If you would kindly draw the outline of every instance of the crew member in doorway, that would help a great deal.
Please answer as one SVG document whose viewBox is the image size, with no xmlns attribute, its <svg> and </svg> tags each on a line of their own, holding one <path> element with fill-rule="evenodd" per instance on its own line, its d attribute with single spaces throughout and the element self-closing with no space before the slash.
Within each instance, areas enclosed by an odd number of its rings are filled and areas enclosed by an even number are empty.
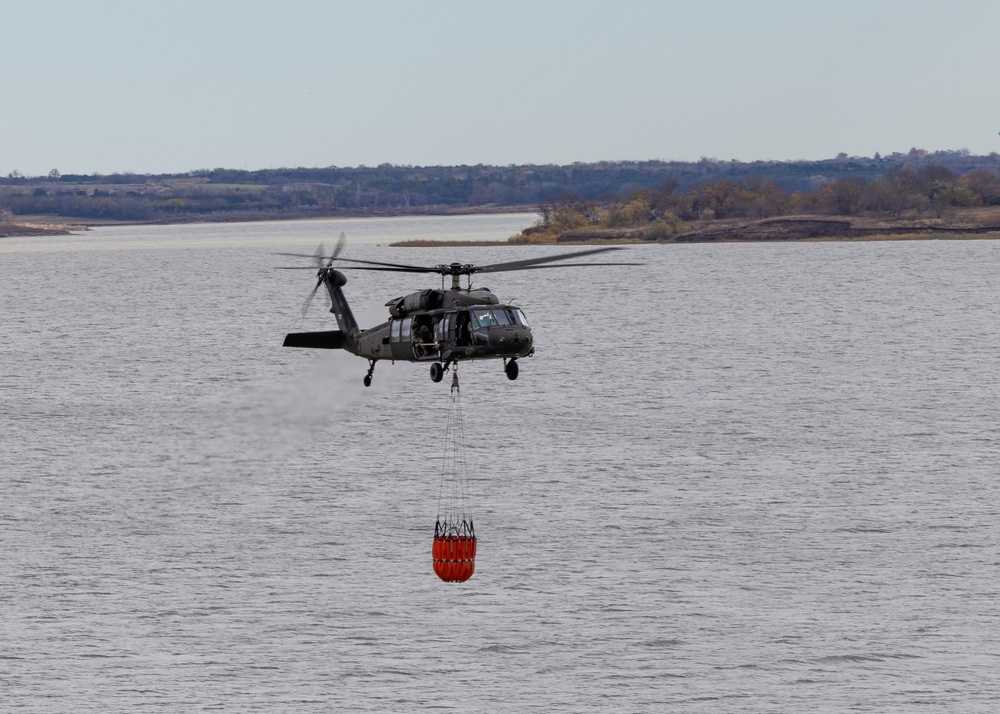
<svg viewBox="0 0 1000 714">
<path fill-rule="evenodd" d="M 413 340 L 414 344 L 417 348 L 420 355 L 425 356 L 432 353 L 432 336 L 430 328 L 427 324 L 421 323 L 415 325 L 413 329 Z"/>
</svg>

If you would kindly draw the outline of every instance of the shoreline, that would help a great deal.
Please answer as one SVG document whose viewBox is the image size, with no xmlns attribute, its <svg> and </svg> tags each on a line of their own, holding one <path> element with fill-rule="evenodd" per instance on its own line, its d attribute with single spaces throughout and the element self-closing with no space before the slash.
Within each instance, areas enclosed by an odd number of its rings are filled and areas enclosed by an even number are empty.
<svg viewBox="0 0 1000 714">
<path fill-rule="evenodd" d="M 595 227 L 571 230 L 558 235 L 536 236 L 530 230 L 503 240 L 466 240 L 444 241 L 409 240 L 389 243 L 391 247 L 534 245 L 606 245 L 773 242 L 853 242 L 919 240 L 1000 240 L 1000 209 L 971 208 L 935 218 L 916 217 L 793 215 L 754 220 L 714 220 L 685 225 L 683 229 L 670 236 L 651 235 L 652 225 L 612 229 Z M 233 216 L 208 220 L 115 221 L 111 220 L 84 221 L 49 215 L 7 216 L 0 223 L 0 238 L 65 236 L 103 226 L 130 226 L 276 222 L 374 218 L 407 218 L 538 213 L 533 209 L 522 207 L 500 210 L 489 210 L 424 212 L 412 213 L 362 213 L 346 216 Z"/>
<path fill-rule="evenodd" d="M 867 242 L 891 242 L 944 240 L 949 241 L 976 240 L 1000 240 L 1000 230 L 990 233 L 965 232 L 883 235 L 786 239 L 697 239 L 681 241 L 629 239 L 598 239 L 562 240 L 555 242 L 465 241 L 423 241 L 419 240 L 388 243 L 389 247 L 411 248 L 450 246 L 455 247 L 490 247 L 501 246 L 520 247 L 543 246 L 602 246 L 709 244 L 788 243 Z"/>
<path fill-rule="evenodd" d="M 529 229 L 507 241 L 512 245 L 601 245 L 776 242 L 844 242 L 921 240 L 992 240 L 1000 238 L 1000 210 L 993 208 L 972 208 L 961 211 L 953 211 L 942 217 L 835 216 L 808 214 L 781 216 L 755 220 L 737 219 L 722 219 L 684 224 L 671 235 L 662 235 L 655 223 L 614 229 L 594 227 L 574 229 L 557 235 L 547 234 L 537 229 Z M 421 242 L 408 241 L 392 244 L 399 247 L 423 247 Z"/>
<path fill-rule="evenodd" d="M 0 239 L 22 237 L 47 237 L 71 235 L 75 232 L 87 231 L 91 229 L 87 224 L 40 223 L 28 222 L 22 223 L 5 221 L 0 223 Z"/>
<path fill-rule="evenodd" d="M 422 218 L 524 214 L 539 215 L 537 207 L 523 206 L 504 207 L 490 206 L 464 210 L 454 210 L 442 209 L 430 211 L 402 212 L 388 211 L 362 211 L 355 213 L 332 215 L 291 216 L 278 214 L 263 214 L 219 215 L 212 218 L 194 218 L 187 216 L 172 220 L 163 219 L 143 221 L 133 220 L 98 219 L 50 214 L 21 215 L 0 221 L 0 237 L 63 236 L 77 232 L 88 231 L 96 227 L 106 227 L 248 223 L 344 220 L 375 218 Z"/>
<path fill-rule="evenodd" d="M 555 243 L 607 243 L 611 242 L 658 243 L 761 242 L 912 240 L 935 238 L 978 238 L 994 239 L 1000 237 L 1000 211 L 996 208 L 971 208 L 950 212 L 937 218 L 915 215 L 896 217 L 874 215 L 856 216 L 836 216 L 809 214 L 786 215 L 754 220 L 738 219 L 715 220 L 686 224 L 670 235 L 657 235 L 655 224 L 618 229 L 586 228 L 567 231 L 554 238 Z"/>
</svg>

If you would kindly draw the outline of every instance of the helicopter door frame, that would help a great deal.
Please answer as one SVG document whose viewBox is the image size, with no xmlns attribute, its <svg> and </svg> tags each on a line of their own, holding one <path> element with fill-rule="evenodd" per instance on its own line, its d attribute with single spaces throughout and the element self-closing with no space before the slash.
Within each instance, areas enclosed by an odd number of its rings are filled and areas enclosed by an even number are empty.
<svg viewBox="0 0 1000 714">
<path fill-rule="evenodd" d="M 438 343 L 442 344 L 449 340 L 450 336 L 450 332 L 451 314 L 444 314 L 435 324 L 435 336 Z"/>
<path fill-rule="evenodd" d="M 440 342 L 438 338 L 438 327 L 439 321 L 435 321 L 431 315 L 416 315 L 411 318 L 410 342 L 412 349 L 412 357 L 418 361 L 437 360 L 440 352 Z"/>
<path fill-rule="evenodd" d="M 449 316 L 451 320 L 449 327 L 452 336 L 457 346 L 467 346 L 472 344 L 471 324 L 472 318 L 471 310 L 461 310 Z"/>
<path fill-rule="evenodd" d="M 393 360 L 412 361 L 414 358 L 414 354 L 411 339 L 411 333 L 412 317 L 407 316 L 400 318 L 392 318 L 390 322 L 390 352 Z"/>
</svg>

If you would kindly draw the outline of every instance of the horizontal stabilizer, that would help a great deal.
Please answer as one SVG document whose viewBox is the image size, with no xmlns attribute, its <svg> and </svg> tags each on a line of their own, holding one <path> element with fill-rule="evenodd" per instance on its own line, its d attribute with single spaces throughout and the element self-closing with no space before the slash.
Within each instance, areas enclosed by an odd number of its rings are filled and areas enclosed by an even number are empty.
<svg viewBox="0 0 1000 714">
<path fill-rule="evenodd" d="M 344 340 L 342 331 L 338 330 L 330 331 L 295 333 L 290 333 L 286 335 L 283 346 L 288 347 L 323 349 L 342 349 Z"/>
</svg>

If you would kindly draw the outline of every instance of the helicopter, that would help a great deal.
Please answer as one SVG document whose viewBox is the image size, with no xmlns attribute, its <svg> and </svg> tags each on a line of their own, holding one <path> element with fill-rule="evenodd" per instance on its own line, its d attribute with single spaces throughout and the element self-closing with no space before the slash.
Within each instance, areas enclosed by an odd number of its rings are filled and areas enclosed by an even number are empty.
<svg viewBox="0 0 1000 714">
<path fill-rule="evenodd" d="M 367 388 L 371 385 L 376 362 L 382 360 L 430 363 L 430 377 L 439 383 L 447 370 L 462 360 L 502 359 L 504 372 L 510 381 L 518 378 L 519 370 L 518 359 L 534 355 L 534 339 L 525 315 L 519 307 L 501 303 L 498 297 L 486 287 L 472 289 L 473 274 L 562 267 L 636 265 L 632 263 L 551 263 L 620 249 L 616 247 L 604 247 L 562 254 L 480 266 L 455 262 L 430 266 L 420 266 L 341 258 L 346 242 L 343 232 L 332 254 L 326 256 L 322 244 L 314 254 L 277 253 L 284 256 L 311 258 L 317 263 L 315 268 L 301 266 L 283 269 L 317 269 L 317 282 L 302 307 L 303 317 L 321 285 L 327 288 L 339 330 L 289 333 L 282 344 L 286 347 L 321 349 L 342 349 L 368 360 L 370 368 L 362 381 Z M 389 320 L 368 329 L 361 328 L 352 313 L 343 289 L 348 280 L 342 270 L 360 270 L 441 274 L 441 289 L 423 289 L 388 301 Z M 445 288 L 446 277 L 451 277 L 451 287 Z M 465 288 L 461 286 L 461 276 L 467 277 Z"/>
</svg>

